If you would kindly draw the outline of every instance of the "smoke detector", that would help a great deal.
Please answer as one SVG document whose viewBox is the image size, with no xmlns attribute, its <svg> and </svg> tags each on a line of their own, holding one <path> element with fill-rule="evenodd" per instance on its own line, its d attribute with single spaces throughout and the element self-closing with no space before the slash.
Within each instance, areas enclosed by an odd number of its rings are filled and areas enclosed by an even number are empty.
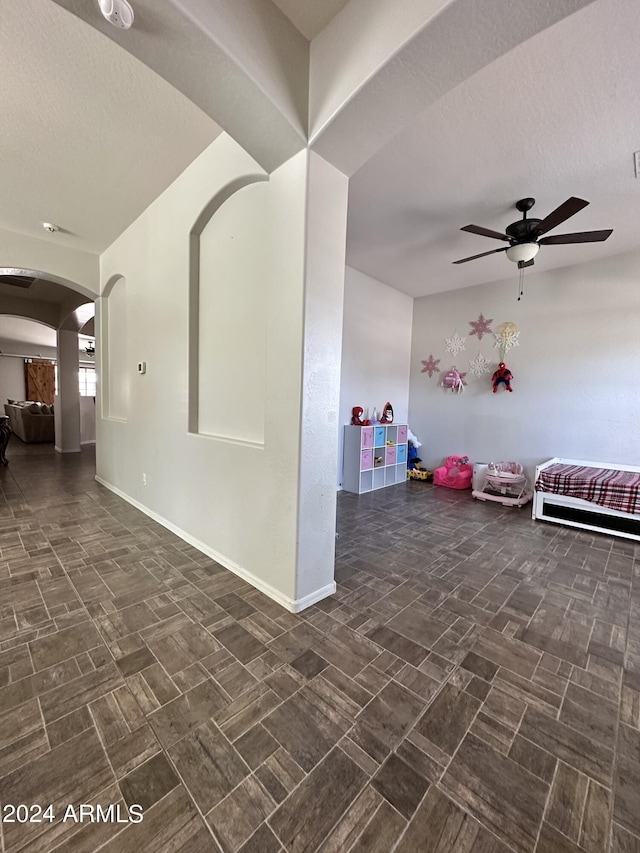
<svg viewBox="0 0 640 853">
<path fill-rule="evenodd" d="M 57 225 L 50 223 L 45 222 L 41 224 L 45 231 L 52 233 L 59 231 L 59 227 Z"/>
<path fill-rule="evenodd" d="M 112 24 L 117 27 L 124 29 L 129 29 L 133 25 L 134 19 L 134 13 L 132 8 L 127 0 L 98 0 L 99 6 L 103 16 Z"/>
</svg>

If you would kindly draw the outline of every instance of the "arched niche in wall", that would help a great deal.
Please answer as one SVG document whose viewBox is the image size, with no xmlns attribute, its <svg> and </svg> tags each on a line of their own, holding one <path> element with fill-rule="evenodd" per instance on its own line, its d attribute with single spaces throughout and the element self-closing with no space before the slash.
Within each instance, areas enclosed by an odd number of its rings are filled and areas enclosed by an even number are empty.
<svg viewBox="0 0 640 853">
<path fill-rule="evenodd" d="M 266 351 L 271 244 L 269 239 L 270 203 L 268 176 L 256 174 L 246 176 L 229 184 L 210 201 L 195 222 L 190 235 L 189 373 L 189 432 L 253 446 L 264 446 L 266 368 Z"/>
<path fill-rule="evenodd" d="M 99 332 L 96 339 L 98 349 L 99 389 L 103 417 L 114 420 L 126 421 L 128 416 L 131 378 L 128 354 L 128 326 L 126 280 L 123 275 L 114 275 L 109 279 L 96 303 L 96 327 Z"/>
</svg>

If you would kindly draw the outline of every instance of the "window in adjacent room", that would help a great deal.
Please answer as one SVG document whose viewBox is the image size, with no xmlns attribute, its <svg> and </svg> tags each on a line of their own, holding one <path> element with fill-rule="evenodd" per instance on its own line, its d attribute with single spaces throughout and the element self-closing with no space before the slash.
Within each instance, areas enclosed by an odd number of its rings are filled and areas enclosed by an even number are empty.
<svg viewBox="0 0 640 853">
<path fill-rule="evenodd" d="M 79 370 L 79 390 L 80 396 L 87 396 L 96 397 L 96 370 L 92 367 L 81 367 Z"/>
</svg>

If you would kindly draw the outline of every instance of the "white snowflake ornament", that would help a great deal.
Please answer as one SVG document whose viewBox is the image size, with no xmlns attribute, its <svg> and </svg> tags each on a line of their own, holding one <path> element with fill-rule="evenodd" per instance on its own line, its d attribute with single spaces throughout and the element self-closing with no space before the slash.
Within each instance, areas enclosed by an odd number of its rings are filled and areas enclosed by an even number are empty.
<svg viewBox="0 0 640 853">
<path fill-rule="evenodd" d="M 495 334 L 495 341 L 494 348 L 499 348 L 502 352 L 504 356 L 512 347 L 519 346 L 519 336 L 520 332 L 517 331 L 509 335 L 504 336 L 499 334 Z"/>
<path fill-rule="evenodd" d="M 456 330 L 451 337 L 445 339 L 447 345 L 444 351 L 452 353 L 455 357 L 460 352 L 465 349 L 465 345 L 466 337 L 461 337 Z"/>
<path fill-rule="evenodd" d="M 519 336 L 520 332 L 515 323 L 509 321 L 502 324 L 498 327 L 498 331 L 494 335 L 495 339 L 494 348 L 500 349 L 500 360 L 504 360 L 506 355 L 512 347 L 519 346 Z"/>
<path fill-rule="evenodd" d="M 489 362 L 482 354 L 478 353 L 477 357 L 473 360 L 469 360 L 470 371 L 474 376 L 478 378 L 490 372 Z"/>
</svg>

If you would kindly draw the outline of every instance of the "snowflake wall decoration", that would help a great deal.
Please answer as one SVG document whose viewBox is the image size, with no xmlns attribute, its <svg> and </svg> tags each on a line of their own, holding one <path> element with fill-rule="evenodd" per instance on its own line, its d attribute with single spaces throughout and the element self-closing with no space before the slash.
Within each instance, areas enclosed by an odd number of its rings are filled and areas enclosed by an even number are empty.
<svg viewBox="0 0 640 853">
<path fill-rule="evenodd" d="M 460 352 L 465 349 L 465 345 L 466 337 L 461 337 L 456 330 L 450 338 L 445 338 L 446 344 L 445 351 L 452 353 L 455 357 Z"/>
<path fill-rule="evenodd" d="M 500 348 L 501 360 L 503 360 L 507 352 L 512 348 L 519 345 L 519 336 L 520 332 L 517 327 L 513 322 L 505 322 L 498 328 L 498 332 L 494 334 L 495 339 L 494 348 Z"/>
<path fill-rule="evenodd" d="M 478 356 L 473 360 L 469 360 L 470 371 L 474 376 L 478 378 L 490 372 L 489 362 L 482 354 L 478 353 Z"/>
<path fill-rule="evenodd" d="M 427 360 L 422 360 L 423 367 L 421 372 L 426 372 L 430 379 L 435 373 L 439 372 L 440 359 L 435 359 L 431 353 Z"/>
<path fill-rule="evenodd" d="M 480 341 L 485 334 L 489 335 L 493 333 L 490 325 L 493 321 L 493 319 L 485 319 L 482 313 L 481 313 L 476 321 L 469 321 L 469 324 L 472 328 L 469 335 L 477 335 Z"/>
</svg>

